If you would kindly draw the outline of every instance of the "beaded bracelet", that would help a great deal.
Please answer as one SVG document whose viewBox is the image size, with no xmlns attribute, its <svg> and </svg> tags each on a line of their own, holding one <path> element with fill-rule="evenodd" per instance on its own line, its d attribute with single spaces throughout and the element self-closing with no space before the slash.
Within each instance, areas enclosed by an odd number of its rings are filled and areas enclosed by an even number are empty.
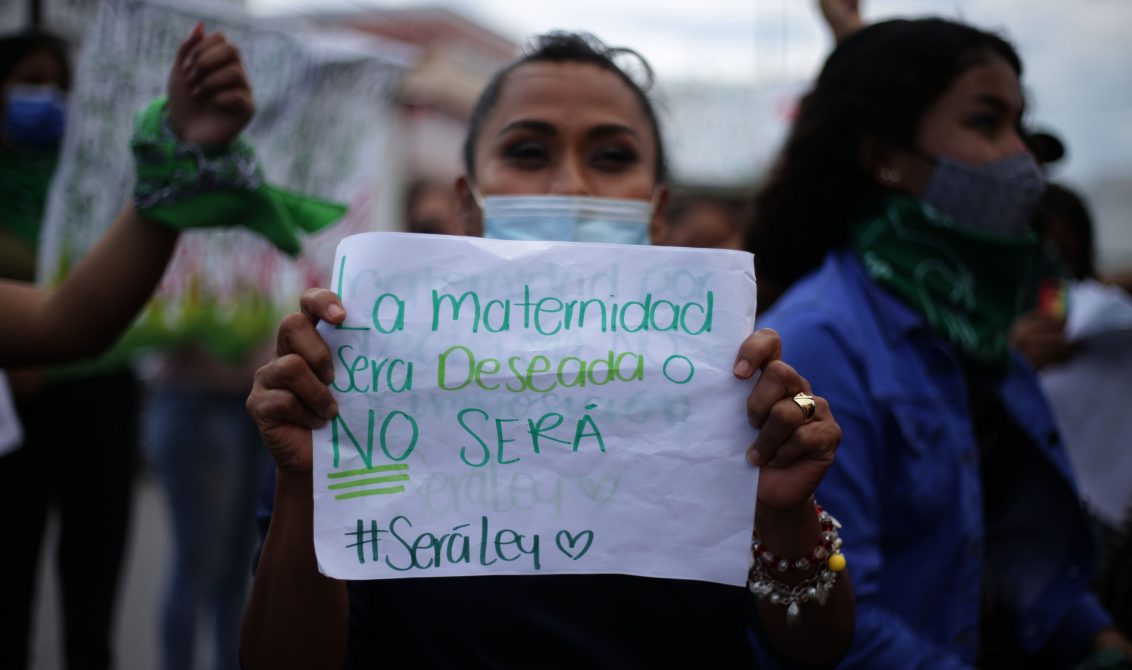
<svg viewBox="0 0 1132 670">
<path fill-rule="evenodd" d="M 753 532 L 752 537 L 752 554 L 747 587 L 755 597 L 773 604 L 786 606 L 786 618 L 788 625 L 796 625 L 801 615 L 801 605 L 815 600 L 822 605 L 826 603 L 839 573 L 845 569 L 846 561 L 841 552 L 842 542 L 839 536 L 840 523 L 819 505 L 814 505 L 821 529 L 820 543 L 807 556 L 793 560 L 778 556 L 765 547 Z M 818 568 L 810 577 L 795 585 L 789 585 L 775 579 L 771 571 L 781 573 L 804 572 Z"/>
</svg>

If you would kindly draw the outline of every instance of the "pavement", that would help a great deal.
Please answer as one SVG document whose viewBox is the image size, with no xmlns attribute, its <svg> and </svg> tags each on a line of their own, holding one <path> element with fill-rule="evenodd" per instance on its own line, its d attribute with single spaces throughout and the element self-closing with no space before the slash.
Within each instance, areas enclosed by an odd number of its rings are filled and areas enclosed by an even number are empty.
<svg viewBox="0 0 1132 670">
<path fill-rule="evenodd" d="M 159 600 L 164 574 L 171 550 L 165 502 L 158 486 L 152 478 L 143 475 L 139 479 L 133 503 L 133 521 L 119 598 L 116 626 L 115 666 L 120 670 L 156 670 L 159 666 Z M 57 534 L 57 525 L 52 521 L 47 530 L 39 570 L 34 633 L 32 670 L 64 670 L 61 621 L 57 583 L 54 568 L 54 550 Z"/>
</svg>

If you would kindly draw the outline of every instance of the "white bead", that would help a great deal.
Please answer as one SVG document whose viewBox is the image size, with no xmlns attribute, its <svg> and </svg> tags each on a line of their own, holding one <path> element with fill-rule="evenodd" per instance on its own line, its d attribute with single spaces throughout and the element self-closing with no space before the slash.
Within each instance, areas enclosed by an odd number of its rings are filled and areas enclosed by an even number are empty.
<svg viewBox="0 0 1132 670">
<path fill-rule="evenodd" d="M 787 624 L 791 626 L 796 625 L 800 617 L 800 607 L 796 601 L 790 604 L 787 609 L 786 616 Z"/>
</svg>

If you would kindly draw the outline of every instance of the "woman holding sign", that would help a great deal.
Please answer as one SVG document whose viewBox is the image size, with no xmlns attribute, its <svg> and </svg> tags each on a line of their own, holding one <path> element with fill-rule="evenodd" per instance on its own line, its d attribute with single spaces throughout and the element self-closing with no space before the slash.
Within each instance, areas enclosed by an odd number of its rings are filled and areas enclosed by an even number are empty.
<svg viewBox="0 0 1132 670">
<path fill-rule="evenodd" d="M 1030 226 L 1044 180 L 1020 133 L 1024 100 L 1019 56 L 1005 40 L 972 27 L 943 20 L 899 20 L 860 28 L 837 46 L 802 104 L 778 165 L 757 201 L 752 247 L 760 254 L 760 278 L 789 289 L 763 318 L 783 333 L 784 355 L 836 404 L 845 433 L 845 443 L 821 487 L 821 496 L 845 518 L 846 551 L 854 566 L 858 605 L 857 631 L 845 665 L 863 668 L 1072 667 L 1093 650 L 1129 655 L 1132 649 L 1088 590 L 1094 559 L 1088 519 L 1078 501 L 1064 445 L 1033 373 L 1007 346 L 1008 329 L 1022 307 L 1029 262 L 1038 247 Z"/>
<path fill-rule="evenodd" d="M 715 584 L 613 575 L 506 576 L 343 582 L 319 574 L 312 542 L 312 428 L 325 425 L 339 411 L 327 387 L 334 375 L 329 349 L 313 327 L 319 320 L 341 325 L 346 315 L 334 292 L 313 289 L 302 296 L 303 313 L 290 315 L 280 327 L 276 359 L 258 372 L 248 406 L 277 465 L 274 510 L 244 624 L 242 655 L 245 667 L 373 667 L 406 664 L 423 667 L 572 667 L 653 668 L 689 663 L 711 667 L 752 667 L 784 658 L 791 663 L 833 663 L 848 645 L 854 617 L 835 523 L 814 504 L 813 493 L 833 459 L 841 434 L 824 400 L 811 395 L 810 383 L 778 358 L 782 345 L 774 331 L 759 330 L 742 343 L 733 370 L 739 379 L 757 378 L 747 402 L 748 419 L 762 431 L 746 453 L 750 465 L 760 465 L 756 522 L 758 540 L 750 589 Z M 530 53 L 494 76 L 475 107 L 464 151 L 466 175 L 456 184 L 469 231 L 497 238 L 643 243 L 660 227 L 667 196 L 664 154 L 653 109 L 644 91 L 613 60 L 636 53 L 608 48 L 587 35 L 551 34 L 538 39 Z M 754 628 L 774 651 L 760 658 L 750 638 Z M 523 211 L 523 226 L 513 225 L 515 211 Z"/>
</svg>

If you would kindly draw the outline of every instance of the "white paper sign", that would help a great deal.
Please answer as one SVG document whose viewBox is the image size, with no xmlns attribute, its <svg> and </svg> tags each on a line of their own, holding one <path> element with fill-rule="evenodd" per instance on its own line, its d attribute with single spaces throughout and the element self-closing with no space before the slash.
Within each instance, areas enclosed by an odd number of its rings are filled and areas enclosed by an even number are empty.
<svg viewBox="0 0 1132 670">
<path fill-rule="evenodd" d="M 314 433 L 315 542 L 320 568 L 326 575 L 346 579 L 502 574 L 615 573 L 745 584 L 758 474 L 743 457 L 755 434 L 746 419 L 745 402 L 751 383 L 734 379 L 731 371 L 740 343 L 754 330 L 755 290 L 752 256 L 746 252 L 546 242 L 519 242 L 371 232 L 346 238 L 338 247 L 333 283 L 349 313 L 343 328 L 319 326 L 333 354 L 339 417 Z"/>
</svg>

